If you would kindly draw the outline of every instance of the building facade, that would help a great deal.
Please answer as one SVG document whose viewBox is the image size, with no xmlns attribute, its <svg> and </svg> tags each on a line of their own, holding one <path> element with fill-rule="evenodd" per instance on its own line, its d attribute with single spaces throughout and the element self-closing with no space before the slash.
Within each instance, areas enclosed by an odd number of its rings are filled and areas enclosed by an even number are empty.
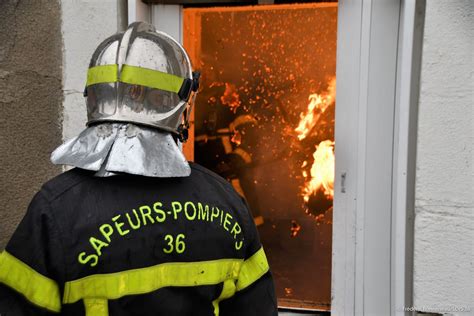
<svg viewBox="0 0 474 316">
<path fill-rule="evenodd" d="M 424 27 L 418 111 L 413 241 L 413 306 L 415 310 L 451 315 L 466 315 L 474 312 L 473 258 L 474 216 L 474 136 L 473 132 L 474 66 L 472 55 L 474 39 L 474 2 L 467 0 L 428 1 L 424 10 Z M 83 91 L 90 56 L 99 43 L 108 36 L 125 28 L 131 18 L 139 19 L 150 5 L 135 1 L 116 0 L 96 1 L 87 0 L 21 1 L 9 0 L 0 3 L 0 79 L 1 129 L 0 138 L 2 182 L 0 186 L 0 250 L 4 247 L 23 215 L 31 198 L 44 182 L 62 171 L 49 162 L 49 154 L 58 144 L 82 131 L 86 121 L 86 112 Z"/>
</svg>

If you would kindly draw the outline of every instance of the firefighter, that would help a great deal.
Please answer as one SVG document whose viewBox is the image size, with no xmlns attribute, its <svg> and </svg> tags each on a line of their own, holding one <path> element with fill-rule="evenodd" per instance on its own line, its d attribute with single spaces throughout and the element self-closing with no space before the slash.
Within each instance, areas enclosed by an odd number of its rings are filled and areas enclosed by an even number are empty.
<svg viewBox="0 0 474 316">
<path fill-rule="evenodd" d="M 47 315 L 54 312 L 69 315 L 277 315 L 276 302 L 272 277 L 252 216 L 246 203 L 224 179 L 196 164 L 187 162 L 178 146 L 186 139 L 188 112 L 198 89 L 199 75 L 192 72 L 190 59 L 181 45 L 164 33 L 158 32 L 149 24 L 138 22 L 130 25 L 125 32 L 111 36 L 99 45 L 91 60 L 86 87 L 88 122 L 84 131 L 55 150 L 51 157 L 53 163 L 77 167 L 47 182 L 34 197 L 23 219 L 0 257 L 0 315 Z"/>
</svg>

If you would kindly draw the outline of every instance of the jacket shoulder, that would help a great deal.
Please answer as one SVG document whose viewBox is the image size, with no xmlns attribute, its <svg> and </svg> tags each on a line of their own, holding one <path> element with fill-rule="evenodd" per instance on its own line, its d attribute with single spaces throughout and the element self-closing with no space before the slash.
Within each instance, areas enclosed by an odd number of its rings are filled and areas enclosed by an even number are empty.
<svg viewBox="0 0 474 316">
<path fill-rule="evenodd" d="M 198 164 L 191 162 L 190 161 L 190 166 L 192 170 L 192 173 L 196 171 L 196 173 L 199 173 L 217 182 L 227 188 L 232 188 L 232 186 L 230 183 L 220 176 L 212 171 Z"/>
<path fill-rule="evenodd" d="M 92 178 L 94 174 L 94 172 L 77 168 L 75 168 L 60 174 L 47 182 L 42 186 L 41 191 L 48 201 L 50 202 L 54 200 L 70 189 Z"/>
</svg>

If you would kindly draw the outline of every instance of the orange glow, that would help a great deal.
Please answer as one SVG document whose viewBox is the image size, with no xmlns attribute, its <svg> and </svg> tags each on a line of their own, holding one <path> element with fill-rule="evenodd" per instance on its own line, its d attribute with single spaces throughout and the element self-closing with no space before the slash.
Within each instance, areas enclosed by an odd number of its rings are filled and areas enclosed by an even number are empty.
<svg viewBox="0 0 474 316">
<path fill-rule="evenodd" d="M 220 99 L 223 105 L 225 105 L 229 106 L 234 113 L 236 113 L 237 109 L 241 104 L 240 98 L 238 93 L 236 92 L 236 88 L 234 84 L 225 83 L 225 89 L 224 93 L 221 97 Z"/>
<path fill-rule="evenodd" d="M 239 131 L 235 131 L 233 135 L 232 134 L 231 142 L 237 145 L 237 146 L 241 145 L 242 141 L 242 136 L 240 132 Z"/>
<path fill-rule="evenodd" d="M 290 237 L 292 237 L 293 238 L 297 236 L 301 229 L 301 226 L 294 220 L 291 221 L 291 225 L 290 232 L 291 230 Z"/>
<path fill-rule="evenodd" d="M 200 89 L 195 108 L 195 153 L 197 162 L 227 178 L 246 200 L 252 212 L 261 237 L 268 250 L 270 263 L 275 271 L 275 285 L 279 303 L 283 306 L 329 311 L 331 302 L 331 258 L 334 167 L 335 87 L 337 32 L 337 3 L 312 3 L 247 6 L 183 8 L 183 40 L 194 67 L 202 73 Z M 312 271 L 309 275 L 300 271 Z"/>
</svg>

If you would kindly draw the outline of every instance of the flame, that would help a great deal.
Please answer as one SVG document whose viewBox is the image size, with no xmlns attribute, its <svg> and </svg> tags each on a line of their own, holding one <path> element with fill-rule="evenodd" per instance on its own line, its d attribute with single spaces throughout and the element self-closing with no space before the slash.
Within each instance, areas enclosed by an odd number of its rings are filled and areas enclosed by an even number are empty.
<svg viewBox="0 0 474 316">
<path fill-rule="evenodd" d="M 329 201 L 333 200 L 334 194 L 334 165 L 335 161 L 334 152 L 334 141 L 328 139 L 320 142 L 313 154 L 313 161 L 310 169 L 308 169 L 311 162 L 306 159 L 301 166 L 303 175 L 305 182 L 301 191 L 306 208 L 306 213 L 315 216 L 316 222 L 318 223 L 324 220 L 327 210 L 319 214 L 312 211 L 324 211 L 322 210 L 310 210 L 311 205 L 314 205 L 312 197 L 317 201 L 321 199 L 321 195 Z M 328 89 L 320 94 L 311 94 L 308 99 L 309 101 L 306 112 L 300 114 L 300 120 L 298 125 L 294 130 L 299 141 L 303 140 L 310 137 L 313 139 L 318 135 L 318 124 L 322 123 L 320 119 L 328 108 L 335 103 L 336 83 L 335 76 L 329 80 Z"/>
<path fill-rule="evenodd" d="M 316 148 L 316 150 L 313 155 L 314 161 L 310 171 L 311 179 L 305 183 L 303 190 L 303 197 L 305 202 L 308 202 L 311 196 L 321 189 L 328 198 L 332 199 L 334 195 L 334 166 L 335 162 L 334 151 L 334 142 L 330 140 L 324 140 Z"/>
<path fill-rule="evenodd" d="M 302 140 L 308 136 L 318 122 L 321 116 L 326 110 L 335 100 L 336 87 L 335 85 L 336 81 L 334 77 L 330 79 L 328 89 L 324 93 L 320 94 L 311 94 L 308 99 L 310 102 L 307 110 L 305 114 L 302 113 L 300 116 L 300 121 L 298 126 L 295 130 L 297 133 L 298 140 Z"/>
</svg>

